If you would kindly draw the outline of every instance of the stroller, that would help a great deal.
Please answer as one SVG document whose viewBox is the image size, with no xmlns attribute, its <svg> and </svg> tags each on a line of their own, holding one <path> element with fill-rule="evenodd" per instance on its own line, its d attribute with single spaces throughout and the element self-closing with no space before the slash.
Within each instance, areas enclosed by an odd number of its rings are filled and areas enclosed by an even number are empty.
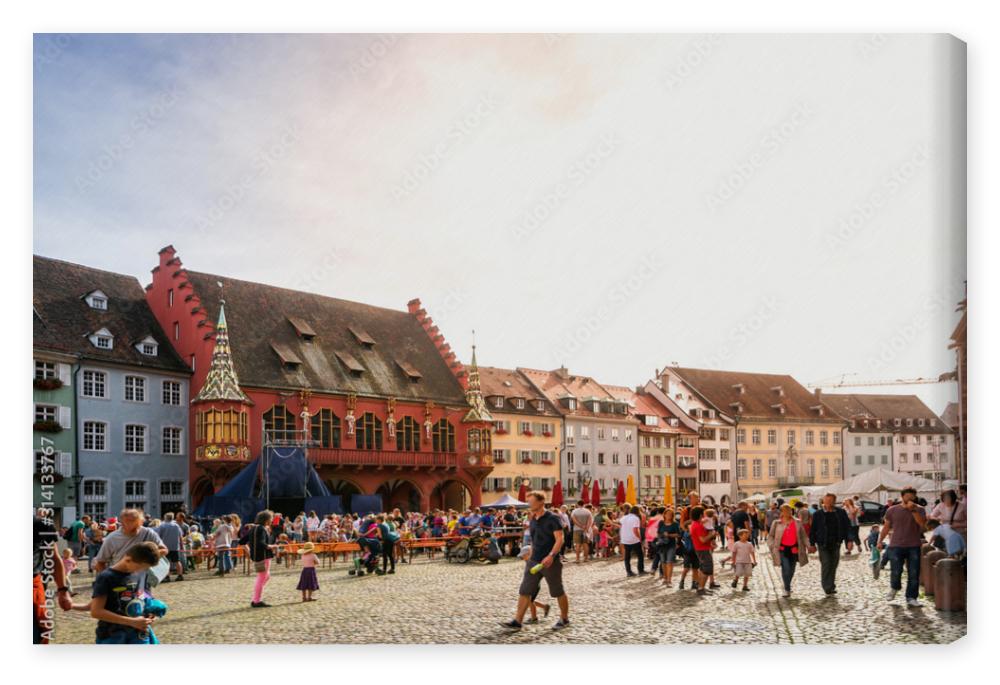
<svg viewBox="0 0 1000 685">
<path fill-rule="evenodd" d="M 378 563 L 381 552 L 381 548 L 380 541 L 375 538 L 367 538 L 363 537 L 356 540 L 361 548 L 361 554 L 353 560 L 354 567 L 348 571 L 349 575 L 361 577 L 367 573 L 374 574 L 378 572 Z"/>
</svg>

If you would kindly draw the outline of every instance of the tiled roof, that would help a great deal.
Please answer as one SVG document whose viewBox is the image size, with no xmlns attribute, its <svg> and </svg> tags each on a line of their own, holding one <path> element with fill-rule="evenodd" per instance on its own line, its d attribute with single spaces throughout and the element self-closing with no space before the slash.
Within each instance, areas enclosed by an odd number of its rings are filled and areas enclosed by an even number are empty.
<svg viewBox="0 0 1000 685">
<path fill-rule="evenodd" d="M 960 421 L 959 420 L 959 404 L 956 402 L 949 402 L 941 416 L 942 419 L 946 425 L 956 430 L 959 428 Z"/>
<path fill-rule="evenodd" d="M 559 416 L 558 412 L 544 394 L 539 391 L 517 370 L 482 366 L 479 369 L 482 392 L 487 401 L 487 405 L 493 412 L 505 412 L 541 416 Z M 512 398 L 523 398 L 526 402 L 525 409 L 517 409 L 510 400 Z M 498 396 L 505 398 L 504 408 L 497 408 L 491 398 Z M 541 399 L 544 407 L 543 411 L 538 411 L 531 403 Z"/>
<path fill-rule="evenodd" d="M 88 359 L 172 371 L 189 373 L 190 369 L 178 356 L 148 306 L 144 289 L 135 277 L 106 271 L 36 255 L 33 259 L 33 343 L 35 348 L 82 356 Z M 87 336 L 103 328 L 108 330 L 114 337 L 112 349 L 99 349 L 90 342 Z M 96 290 L 102 291 L 108 297 L 107 310 L 92 309 L 84 298 Z M 154 338 L 158 344 L 156 356 L 143 355 L 134 346 L 148 336 Z"/>
<path fill-rule="evenodd" d="M 878 418 L 872 413 L 852 394 L 838 394 L 828 393 L 823 395 L 823 402 L 838 415 L 847 420 L 854 418 Z"/>
<path fill-rule="evenodd" d="M 730 415 L 735 415 L 737 402 L 743 406 L 738 415 L 745 418 L 762 418 L 770 420 L 787 420 L 840 421 L 839 417 L 827 407 L 821 415 L 812 408 L 823 404 L 816 396 L 789 375 L 671 367 L 667 370 L 674 372 L 689 384 L 718 410 Z M 780 412 L 779 405 L 784 408 L 784 413 Z"/>
<path fill-rule="evenodd" d="M 392 310 L 306 292 L 186 270 L 208 320 L 214 321 L 218 313 L 220 292 L 216 282 L 222 282 L 233 359 L 242 386 L 297 389 L 364 396 L 433 401 L 465 407 L 463 389 L 416 318 L 406 311 Z M 295 329 L 309 328 L 316 336 L 310 341 L 303 339 Z M 291 367 L 282 365 L 279 354 L 283 357 L 299 359 L 302 363 Z M 418 378 L 407 372 L 406 367 L 418 371 Z"/>
<path fill-rule="evenodd" d="M 549 371 L 533 369 L 517 368 L 540 392 L 546 396 L 561 415 L 572 417 L 588 417 L 629 422 L 636 422 L 633 417 L 605 412 L 594 413 L 591 409 L 589 401 L 595 398 L 603 402 L 615 400 L 615 396 L 593 378 L 586 376 L 576 376 L 569 374 L 565 368 Z M 576 410 L 570 410 L 560 404 L 560 399 L 567 396 L 577 398 Z"/>
<path fill-rule="evenodd" d="M 659 418 L 658 426 L 648 426 L 640 421 L 639 431 L 674 433 L 681 434 L 694 433 L 679 421 L 677 427 L 669 425 L 669 418 L 673 418 L 672 412 L 649 393 L 639 392 L 632 392 L 632 401 L 634 405 L 634 413 L 643 416 L 655 416 Z"/>
<path fill-rule="evenodd" d="M 861 404 L 876 418 L 881 419 L 883 427 L 891 431 L 912 434 L 939 434 L 952 432 L 946 423 L 929 408 L 916 395 L 868 394 L 855 393 L 848 395 Z M 906 425 L 906 419 L 913 419 L 912 427 Z M 895 419 L 901 419 L 901 426 L 895 426 Z M 919 427 L 919 419 L 924 419 L 925 425 Z M 936 422 L 935 426 L 930 425 L 931 420 Z M 838 397 L 832 394 L 828 397 Z"/>
</svg>

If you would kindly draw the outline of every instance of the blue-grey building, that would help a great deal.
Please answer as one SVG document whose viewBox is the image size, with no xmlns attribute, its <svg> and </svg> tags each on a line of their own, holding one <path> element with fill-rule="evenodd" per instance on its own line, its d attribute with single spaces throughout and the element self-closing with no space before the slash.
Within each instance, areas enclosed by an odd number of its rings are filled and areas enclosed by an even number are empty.
<svg viewBox="0 0 1000 685">
<path fill-rule="evenodd" d="M 98 518 L 116 516 L 122 508 L 136 506 L 156 516 L 188 506 L 188 413 L 190 369 L 177 354 L 147 305 L 144 289 L 134 277 L 36 256 L 34 262 L 35 345 L 75 357 L 72 411 L 76 457 L 72 479 L 78 513 Z"/>
</svg>

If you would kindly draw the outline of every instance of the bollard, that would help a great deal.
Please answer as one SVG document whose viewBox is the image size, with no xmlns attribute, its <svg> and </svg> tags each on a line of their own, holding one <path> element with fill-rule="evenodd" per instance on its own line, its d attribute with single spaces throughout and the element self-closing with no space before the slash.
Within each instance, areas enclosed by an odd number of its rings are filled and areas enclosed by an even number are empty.
<svg viewBox="0 0 1000 685">
<path fill-rule="evenodd" d="M 929 586 L 929 566 L 926 561 L 926 555 L 937 549 L 935 546 L 929 543 L 926 543 L 921 546 L 919 574 L 920 585 L 925 588 Z"/>
<path fill-rule="evenodd" d="M 934 564 L 947 557 L 945 553 L 936 549 L 921 558 L 921 581 L 923 585 L 925 595 L 929 596 L 933 596 L 935 591 L 934 572 Z M 925 564 L 927 568 L 926 577 L 923 571 Z"/>
<path fill-rule="evenodd" d="M 934 595 L 935 609 L 943 611 L 963 611 L 966 607 L 966 584 L 965 569 L 959 560 L 947 558 L 938 560 L 932 569 L 935 580 L 935 590 Z"/>
</svg>

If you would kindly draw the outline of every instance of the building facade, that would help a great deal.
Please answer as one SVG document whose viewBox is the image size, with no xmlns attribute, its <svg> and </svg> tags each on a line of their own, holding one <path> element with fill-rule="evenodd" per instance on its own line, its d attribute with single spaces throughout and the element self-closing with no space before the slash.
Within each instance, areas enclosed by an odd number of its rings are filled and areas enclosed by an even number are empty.
<svg viewBox="0 0 1000 685">
<path fill-rule="evenodd" d="M 616 397 L 592 377 L 571 375 L 565 367 L 550 371 L 521 368 L 517 369 L 551 404 L 562 417 L 563 434 L 561 443 L 560 476 L 567 497 L 576 497 L 582 494 L 583 487 L 593 488 L 593 482 L 597 481 L 603 502 L 614 501 L 619 482 L 626 482 L 629 475 L 636 479 L 638 474 L 637 420 L 631 415 L 627 401 Z"/>
<path fill-rule="evenodd" d="M 842 444 L 844 467 L 844 477 L 849 478 L 875 468 L 895 469 L 893 457 L 893 434 L 879 417 L 875 416 L 855 395 L 826 393 L 824 397 L 824 403 L 847 422 L 842 431 Z"/>
<path fill-rule="evenodd" d="M 487 407 L 493 418 L 493 470 L 483 483 L 484 498 L 488 501 L 496 500 L 505 493 L 516 497 L 523 482 L 529 490 L 541 490 L 549 494 L 560 477 L 560 448 L 563 431 L 562 418 L 545 396 L 541 393 L 517 370 L 491 367 L 479 367 L 482 392 Z"/>
<path fill-rule="evenodd" d="M 782 375 L 670 367 L 661 374 L 661 384 L 672 389 L 676 380 L 686 400 L 686 390 L 690 390 L 690 409 L 713 412 L 716 418 L 730 424 L 730 459 L 735 460 L 736 470 L 735 497 L 739 499 L 753 494 L 805 485 L 831 483 L 842 479 L 842 429 L 847 423 L 824 405 L 820 393 L 811 393 L 790 376 Z M 721 450 L 720 434 L 716 432 L 717 444 Z M 705 444 L 699 439 L 699 450 Z"/>
<path fill-rule="evenodd" d="M 837 395 L 839 399 L 847 396 L 853 402 L 863 407 L 866 417 L 852 417 L 856 431 L 865 431 L 864 424 L 868 421 L 869 433 L 862 435 L 852 435 L 845 448 L 845 459 L 849 464 L 863 454 L 862 465 L 865 470 L 879 466 L 937 481 L 958 478 L 958 448 L 955 435 L 951 428 L 915 395 L 863 394 Z M 888 465 L 882 463 L 882 456 L 888 452 Z M 873 452 L 876 457 L 874 466 L 868 463 Z M 877 434 L 870 434 L 873 426 L 879 429 Z M 861 438 L 862 445 L 857 445 L 857 438 Z"/>
<path fill-rule="evenodd" d="M 33 474 L 33 506 L 51 509 L 56 522 L 72 522 L 76 516 L 76 490 L 73 479 L 75 471 L 76 437 L 73 415 L 74 400 L 73 377 L 76 357 L 40 348 L 41 340 L 36 340 L 33 352 L 33 432 L 32 445 L 34 465 Z"/>
<path fill-rule="evenodd" d="M 638 452 L 639 458 L 637 491 L 641 500 L 648 500 L 676 502 L 676 440 L 682 433 L 677 420 L 663 404 L 640 386 L 632 395 L 634 414 L 639 423 L 638 432 Z"/>
<path fill-rule="evenodd" d="M 135 278 L 36 256 L 34 263 L 36 324 L 35 333 L 36 347 L 55 350 L 76 360 L 70 385 L 73 407 L 65 414 L 71 422 L 76 458 L 72 480 L 79 493 L 76 515 L 87 514 L 98 519 L 116 515 L 124 507 L 139 507 L 156 517 L 189 505 L 187 458 L 189 381 L 190 371 L 173 349 L 148 306 L 141 286 Z"/>
<path fill-rule="evenodd" d="M 391 310 L 319 295 L 187 270 L 171 245 L 161 250 L 146 293 L 148 304 L 193 372 L 189 471 L 195 503 L 214 493 L 260 453 L 266 436 L 298 435 L 308 442 L 307 458 L 331 492 L 343 496 L 345 510 L 352 495 L 380 495 L 383 507 L 426 511 L 433 506 L 457 508 L 481 503 L 481 485 L 492 469 L 491 417 L 482 399 L 475 361 L 466 370 L 418 300 L 409 301 L 406 311 Z M 303 502 L 277 503 L 296 514 Z"/>
<path fill-rule="evenodd" d="M 669 438 L 669 445 L 665 452 L 665 458 L 671 459 L 674 494 L 675 502 L 684 501 L 689 492 L 698 492 L 698 441 L 701 424 L 688 413 L 684 411 L 676 401 L 664 393 L 657 377 L 657 381 L 648 381 L 640 392 L 656 401 L 658 405 L 666 410 L 665 423 L 673 433 Z"/>
</svg>

